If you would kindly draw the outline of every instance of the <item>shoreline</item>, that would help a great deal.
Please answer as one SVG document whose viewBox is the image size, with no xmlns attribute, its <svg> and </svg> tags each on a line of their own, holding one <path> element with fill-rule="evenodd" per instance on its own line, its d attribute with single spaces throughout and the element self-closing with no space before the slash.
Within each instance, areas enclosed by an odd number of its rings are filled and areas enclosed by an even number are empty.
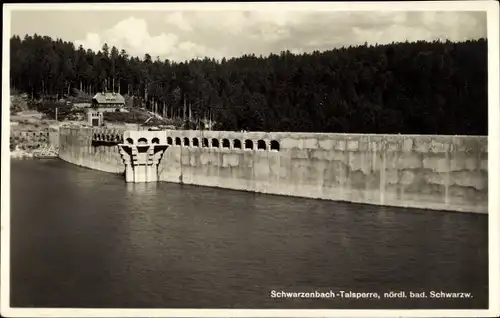
<svg viewBox="0 0 500 318">
<path fill-rule="evenodd" d="M 34 154 L 31 152 L 30 152 L 23 150 L 17 149 L 15 150 L 11 150 L 10 153 L 10 158 L 13 159 L 32 159 L 34 158 Z"/>
<path fill-rule="evenodd" d="M 10 151 L 10 159 L 20 160 L 37 159 L 36 152 L 32 152 L 24 150 L 18 149 Z M 55 159 L 59 157 L 57 156 L 40 156 L 43 158 L 48 158 Z"/>
</svg>

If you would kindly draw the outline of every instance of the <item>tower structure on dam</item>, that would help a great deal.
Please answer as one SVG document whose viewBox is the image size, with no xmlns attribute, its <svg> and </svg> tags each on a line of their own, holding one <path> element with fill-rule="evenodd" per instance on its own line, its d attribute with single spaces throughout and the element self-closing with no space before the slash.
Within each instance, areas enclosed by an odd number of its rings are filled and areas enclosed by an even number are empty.
<svg viewBox="0 0 500 318">
<path fill-rule="evenodd" d="M 158 181 L 158 166 L 168 145 L 161 143 L 166 139 L 164 135 L 161 131 L 157 132 L 151 131 L 128 131 L 124 133 L 124 143 L 118 145 L 121 157 L 125 166 L 125 176 L 126 182 L 131 182 L 135 183 L 142 182 L 154 182 Z"/>
</svg>

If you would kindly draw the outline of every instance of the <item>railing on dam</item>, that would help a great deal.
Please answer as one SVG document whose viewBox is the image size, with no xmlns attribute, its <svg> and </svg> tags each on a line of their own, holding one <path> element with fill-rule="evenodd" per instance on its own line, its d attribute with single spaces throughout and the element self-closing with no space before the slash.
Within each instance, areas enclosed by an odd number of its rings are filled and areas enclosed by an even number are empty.
<svg viewBox="0 0 500 318">
<path fill-rule="evenodd" d="M 92 132 L 92 141 L 95 143 L 104 143 L 110 145 L 118 145 L 119 143 L 123 143 L 123 136 L 124 130 L 114 129 L 93 129 Z"/>
<path fill-rule="evenodd" d="M 254 150 L 280 151 L 280 142 L 267 136 L 262 138 L 254 138 L 259 135 L 249 136 L 245 136 L 245 133 L 235 133 L 229 132 L 229 136 L 225 137 L 217 136 L 217 133 L 228 133 L 228 132 L 179 130 L 167 130 L 154 132 L 150 131 L 146 132 L 142 131 L 128 131 L 127 136 L 125 141 L 130 144 L 154 142 L 166 142 L 167 145 L 172 146 L 211 148 L 233 149 Z"/>
<path fill-rule="evenodd" d="M 280 148 L 279 141 L 273 140 L 253 140 L 247 139 L 243 140 L 237 139 L 231 139 L 225 138 L 221 139 L 215 138 L 201 138 L 195 137 L 191 138 L 185 137 L 172 137 L 168 136 L 167 139 L 167 144 L 171 146 L 193 147 L 214 148 L 239 149 L 250 150 L 262 150 L 279 151 Z"/>
</svg>

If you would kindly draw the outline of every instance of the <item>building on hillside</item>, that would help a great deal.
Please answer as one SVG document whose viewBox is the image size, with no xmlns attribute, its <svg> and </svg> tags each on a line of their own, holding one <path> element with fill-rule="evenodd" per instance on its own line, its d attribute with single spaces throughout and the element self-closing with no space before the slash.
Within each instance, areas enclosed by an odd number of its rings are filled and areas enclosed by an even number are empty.
<svg viewBox="0 0 500 318">
<path fill-rule="evenodd" d="M 121 109 L 120 110 L 124 109 L 125 104 L 125 100 L 123 96 L 118 93 L 104 92 L 102 93 L 97 93 L 92 99 L 92 107 L 104 112 L 112 112 L 117 109 Z"/>
<path fill-rule="evenodd" d="M 103 125 L 104 121 L 103 116 L 103 112 L 92 108 L 87 108 L 86 110 L 88 125 L 94 127 L 99 127 Z"/>
</svg>

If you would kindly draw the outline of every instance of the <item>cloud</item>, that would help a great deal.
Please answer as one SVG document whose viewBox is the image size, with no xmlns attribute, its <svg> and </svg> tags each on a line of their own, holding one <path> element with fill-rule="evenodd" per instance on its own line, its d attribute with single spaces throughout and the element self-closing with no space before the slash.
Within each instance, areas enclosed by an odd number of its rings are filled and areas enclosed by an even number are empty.
<svg viewBox="0 0 500 318">
<path fill-rule="evenodd" d="M 185 12 L 176 12 L 183 16 L 185 20 L 191 21 L 191 26 L 193 30 L 204 30 L 208 29 L 219 32 L 222 32 L 236 36 L 248 36 L 264 34 L 267 35 L 274 32 L 283 34 L 287 32 L 288 25 L 299 24 L 308 16 L 309 12 L 293 11 L 202 11 L 189 11 Z M 269 39 L 273 39 L 273 36 L 269 36 Z"/>
<path fill-rule="evenodd" d="M 127 17 L 112 27 L 99 33 L 88 33 L 85 39 L 76 41 L 77 45 L 81 44 L 85 47 L 97 50 L 105 43 L 127 50 L 129 54 L 142 57 L 147 52 L 154 58 L 158 56 L 178 61 L 205 56 L 218 58 L 239 56 L 246 53 L 267 54 L 287 49 L 293 52 L 306 52 L 316 50 L 326 50 L 341 46 L 362 44 L 389 43 L 393 41 L 446 39 L 461 40 L 486 37 L 486 14 L 481 12 L 368 12 L 356 11 L 350 12 L 328 11 L 293 11 L 289 10 L 271 11 L 201 11 L 184 11 L 166 12 L 161 25 L 148 26 L 147 17 Z"/>
<path fill-rule="evenodd" d="M 131 55 L 142 57 L 147 53 L 151 55 L 154 60 L 157 56 L 163 59 L 182 60 L 205 56 L 206 55 L 219 57 L 221 53 L 216 50 L 208 48 L 199 43 L 194 43 L 188 40 L 180 41 L 179 36 L 172 32 L 165 33 L 163 32 L 157 35 L 152 35 L 145 20 L 133 17 L 130 17 L 121 21 L 111 28 L 103 31 L 101 34 L 89 33 L 84 40 L 78 40 L 75 42 L 77 46 L 81 45 L 96 51 L 101 50 L 105 42 L 110 46 L 116 46 L 119 50 L 124 49 Z M 167 16 L 169 22 L 176 21 L 182 21 L 182 16 L 176 14 Z M 178 28 L 189 32 L 191 29 L 188 23 L 184 23 Z"/>
<path fill-rule="evenodd" d="M 172 13 L 168 13 L 165 19 L 166 24 L 171 26 L 175 26 L 181 30 L 184 31 L 192 31 L 192 28 L 190 22 L 185 19 L 182 13 L 183 12 L 176 12 Z"/>
<path fill-rule="evenodd" d="M 174 46 L 178 43 L 178 39 L 177 35 L 170 33 L 163 33 L 153 36 L 149 33 L 146 21 L 134 17 L 130 17 L 121 21 L 111 28 L 103 32 L 99 35 L 94 33 L 89 33 L 85 40 L 76 41 L 76 45 L 80 45 L 97 51 L 101 49 L 105 42 L 110 46 L 115 46 L 120 49 L 124 49 L 131 53 L 141 56 L 148 52 L 151 56 L 163 55 L 171 53 Z"/>
<path fill-rule="evenodd" d="M 355 26 L 353 29 L 353 42 L 359 43 L 365 39 L 369 42 L 382 43 L 388 43 L 394 41 L 411 41 L 424 40 L 431 41 L 436 39 L 458 41 L 477 38 L 486 36 L 486 28 L 485 19 L 481 22 L 480 16 L 476 16 L 472 13 L 464 12 L 411 12 L 407 13 L 389 13 L 374 15 L 364 21 L 359 27 Z M 383 22 L 384 27 L 372 28 L 377 21 Z"/>
</svg>

